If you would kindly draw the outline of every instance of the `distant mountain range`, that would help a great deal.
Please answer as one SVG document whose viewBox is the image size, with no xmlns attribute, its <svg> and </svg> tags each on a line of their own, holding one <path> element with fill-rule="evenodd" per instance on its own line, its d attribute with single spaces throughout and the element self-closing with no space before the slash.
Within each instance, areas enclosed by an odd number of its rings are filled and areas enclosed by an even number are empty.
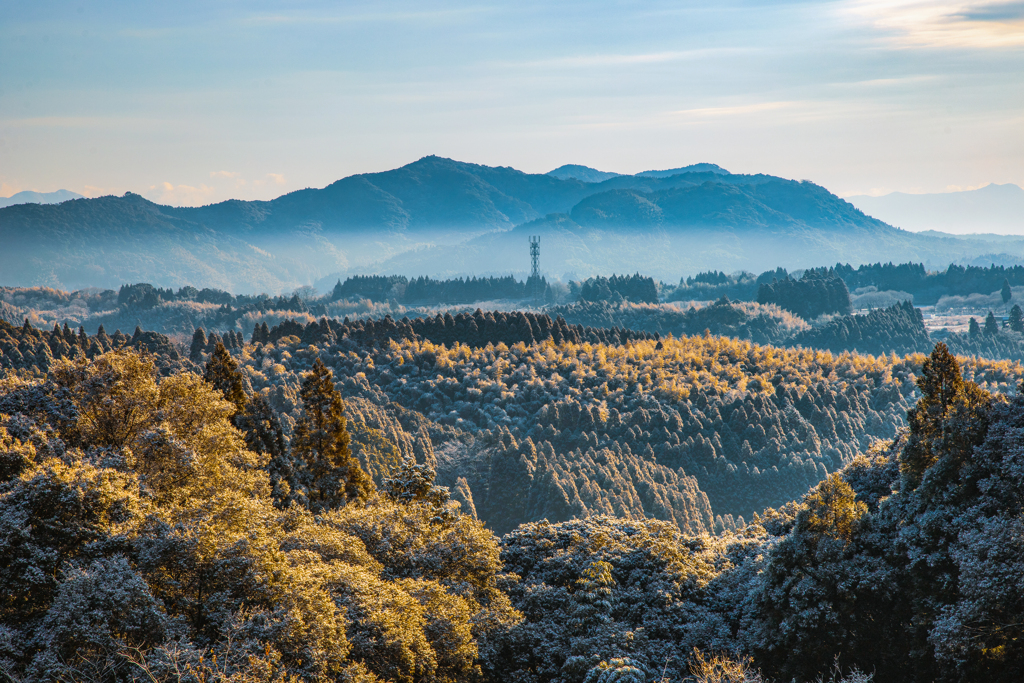
<svg viewBox="0 0 1024 683">
<path fill-rule="evenodd" d="M 994 251 L 1024 256 L 1024 242 L 964 240 L 905 232 L 872 217 L 818 185 L 765 175 L 732 174 L 713 164 L 585 180 L 603 172 L 579 166 L 562 167 L 548 174 L 527 174 L 508 167 L 488 167 L 431 156 L 391 171 L 350 176 L 321 189 L 304 189 L 267 201 L 228 201 L 198 208 L 161 206 L 134 194 L 68 201 L 55 205 L 23 204 L 0 209 L 0 272 L 6 285 L 46 285 L 70 289 L 145 281 L 159 286 L 204 285 L 236 292 L 282 292 L 303 284 L 330 282 L 347 274 L 380 272 L 416 275 L 525 274 L 528 267 L 527 235 L 542 236 L 541 266 L 549 275 L 641 272 L 670 281 L 701 270 L 796 268 L 846 262 L 921 260 L 936 265 Z"/>
<path fill-rule="evenodd" d="M 20 204 L 34 203 L 43 204 L 53 204 L 62 202 L 73 199 L 80 199 L 84 196 L 68 190 L 61 189 L 53 192 L 46 193 L 42 193 L 31 191 L 25 191 L 19 192 L 9 197 L 0 197 L 0 208 Z"/>
<path fill-rule="evenodd" d="M 953 234 L 984 233 L 1006 233 L 1024 236 L 1024 189 L 1014 184 L 990 184 L 982 188 L 968 191 L 925 194 L 911 194 L 896 192 L 880 196 L 852 196 L 845 199 L 861 210 L 900 228 L 913 231 L 933 230 Z"/>
</svg>

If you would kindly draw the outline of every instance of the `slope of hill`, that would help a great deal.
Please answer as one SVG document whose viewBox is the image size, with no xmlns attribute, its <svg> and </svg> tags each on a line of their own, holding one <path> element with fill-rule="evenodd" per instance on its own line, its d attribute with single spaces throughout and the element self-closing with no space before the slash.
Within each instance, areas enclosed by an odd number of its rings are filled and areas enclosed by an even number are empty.
<svg viewBox="0 0 1024 683">
<path fill-rule="evenodd" d="M 891 224 L 912 231 L 934 230 L 954 234 L 983 233 L 999 233 L 1017 235 L 1024 235 L 1024 188 L 1011 184 L 998 185 L 993 183 L 979 189 L 957 192 L 922 194 L 911 194 L 896 192 L 881 196 L 853 196 L 845 198 L 858 208 Z"/>
</svg>

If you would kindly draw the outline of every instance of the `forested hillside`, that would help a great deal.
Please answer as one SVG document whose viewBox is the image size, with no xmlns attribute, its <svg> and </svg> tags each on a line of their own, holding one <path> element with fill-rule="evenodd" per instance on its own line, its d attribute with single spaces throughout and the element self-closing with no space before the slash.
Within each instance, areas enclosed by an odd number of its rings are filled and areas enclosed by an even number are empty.
<svg viewBox="0 0 1024 683">
<path fill-rule="evenodd" d="M 1018 364 L 957 361 L 940 344 L 929 357 L 885 358 L 773 349 L 719 338 L 494 344 L 485 333 L 443 346 L 396 329 L 327 323 L 306 326 L 302 340 L 285 325 L 244 346 L 231 334 L 232 350 L 197 333 L 194 358 L 153 365 L 169 352 L 158 346 L 141 355 L 120 338 L 120 349 L 96 355 L 98 339 L 4 327 L 5 341 L 42 338 L 70 351 L 36 379 L 8 369 L 0 387 L 0 669 L 13 680 L 284 681 L 477 681 L 724 680 L 871 680 L 948 681 L 1015 681 L 1024 663 L 1016 584 L 990 578 L 1021 574 L 1019 438 L 1024 402 L 1014 391 L 1023 374 Z M 759 499 L 748 521 L 712 512 Z M 737 468 L 731 448 L 740 440 L 747 462 Z M 470 319 L 486 330 L 487 314 Z"/>
<path fill-rule="evenodd" d="M 459 491 L 491 527 L 503 532 L 521 523 L 544 518 L 558 520 L 598 513 L 665 519 L 693 532 L 734 526 L 740 517 L 789 501 L 879 439 L 894 437 L 916 395 L 912 378 L 922 357 L 871 357 L 773 348 L 712 336 L 658 338 L 649 333 L 571 325 L 544 315 L 481 313 L 410 320 L 290 322 L 257 329 L 248 344 L 238 335 L 196 334 L 187 355 L 201 366 L 220 342 L 237 356 L 250 391 L 265 395 L 288 436 L 297 417 L 299 376 L 319 357 L 343 379 L 346 396 L 377 407 L 368 420 L 393 434 L 387 442 L 408 444 L 403 452 L 433 452 L 441 481 Z M 0 364 L 43 372 L 58 358 L 91 357 L 118 345 L 110 337 L 6 327 L 0 338 Z M 1008 363 L 967 361 L 964 371 L 993 391 L 1010 392 L 1021 369 Z M 379 475 L 402 458 L 370 439 L 361 453 L 365 468 Z M 143 344 L 144 333 L 134 341 L 121 336 L 124 344 Z M 512 493 L 501 482 L 519 481 Z M 146 347 L 163 358 L 159 345 Z"/>
</svg>

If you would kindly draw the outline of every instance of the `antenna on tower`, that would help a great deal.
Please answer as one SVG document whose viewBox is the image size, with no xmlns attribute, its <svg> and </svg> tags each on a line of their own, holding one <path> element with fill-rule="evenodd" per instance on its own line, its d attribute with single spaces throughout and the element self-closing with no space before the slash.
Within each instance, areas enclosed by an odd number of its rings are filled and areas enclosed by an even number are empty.
<svg viewBox="0 0 1024 683">
<path fill-rule="evenodd" d="M 529 239 L 532 270 L 531 273 L 531 278 L 539 278 L 540 276 L 539 266 L 540 250 L 540 236 L 530 236 Z"/>
</svg>

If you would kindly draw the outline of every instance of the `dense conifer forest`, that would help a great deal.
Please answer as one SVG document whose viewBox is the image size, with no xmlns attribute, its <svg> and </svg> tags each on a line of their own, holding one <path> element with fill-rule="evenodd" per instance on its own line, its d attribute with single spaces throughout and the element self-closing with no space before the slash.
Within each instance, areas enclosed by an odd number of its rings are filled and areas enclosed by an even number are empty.
<svg viewBox="0 0 1024 683">
<path fill-rule="evenodd" d="M 1024 405 L 1014 392 L 1024 373 L 1017 364 L 953 358 L 940 344 L 930 356 L 867 356 L 775 348 L 712 336 L 674 338 L 571 327 L 565 322 L 480 314 L 450 321 L 285 324 L 255 331 L 256 342 L 197 331 L 187 357 L 153 332 L 110 336 L 5 326 L 4 344 L 16 339 L 23 363 L 0 383 L 2 644 L 0 667 L 19 680 L 520 680 L 583 682 L 602 678 L 710 680 L 716 670 L 755 680 L 813 680 L 822 673 L 849 681 L 876 680 L 1015 680 L 1018 627 L 1005 610 L 1017 599 L 976 577 L 1018 571 L 1016 436 Z"/>
</svg>

